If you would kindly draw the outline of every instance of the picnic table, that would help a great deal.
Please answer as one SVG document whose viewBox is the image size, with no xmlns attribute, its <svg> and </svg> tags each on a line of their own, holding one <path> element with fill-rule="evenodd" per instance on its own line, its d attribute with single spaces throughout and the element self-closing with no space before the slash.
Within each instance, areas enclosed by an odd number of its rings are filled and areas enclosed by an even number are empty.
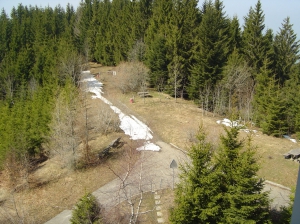
<svg viewBox="0 0 300 224">
<path fill-rule="evenodd" d="M 151 97 L 152 96 L 148 93 L 150 92 L 140 92 L 136 93 L 141 97 L 143 98 L 147 97 Z"/>
</svg>

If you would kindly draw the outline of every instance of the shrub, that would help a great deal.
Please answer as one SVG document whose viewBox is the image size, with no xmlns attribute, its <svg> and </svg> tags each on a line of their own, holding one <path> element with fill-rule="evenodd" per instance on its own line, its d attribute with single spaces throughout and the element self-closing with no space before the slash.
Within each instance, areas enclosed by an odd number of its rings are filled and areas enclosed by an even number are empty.
<svg viewBox="0 0 300 224">
<path fill-rule="evenodd" d="M 101 218 L 101 207 L 96 198 L 91 193 L 87 193 L 80 199 L 72 213 L 71 223 L 74 224 L 88 224 L 92 223 L 94 224 L 98 224 L 102 223 Z"/>
<path fill-rule="evenodd" d="M 128 62 L 124 63 L 121 63 L 117 68 L 117 77 L 115 83 L 116 87 L 122 91 L 122 93 L 126 93 L 139 91 L 140 90 L 145 91 L 145 89 L 148 83 L 149 73 L 148 75 L 149 69 L 141 62 Z"/>
</svg>

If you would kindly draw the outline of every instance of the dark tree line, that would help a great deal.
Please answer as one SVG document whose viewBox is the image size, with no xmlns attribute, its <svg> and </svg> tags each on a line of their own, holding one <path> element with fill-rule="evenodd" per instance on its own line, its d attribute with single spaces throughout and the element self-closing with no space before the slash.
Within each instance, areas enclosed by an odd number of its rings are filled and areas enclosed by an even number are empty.
<svg viewBox="0 0 300 224">
<path fill-rule="evenodd" d="M 196 0 L 149 0 L 131 1 L 127 0 L 99 1 L 86 0 L 78 7 L 81 14 L 81 34 L 80 43 L 81 49 L 88 54 L 90 60 L 96 61 L 104 65 L 115 65 L 122 61 L 131 60 L 132 52 L 139 52 L 138 59 L 144 62 L 150 69 L 150 85 L 161 91 L 168 92 L 174 96 L 192 99 L 206 110 L 256 123 L 266 134 L 280 136 L 285 133 L 292 134 L 300 131 L 299 118 L 299 105 L 296 101 L 299 97 L 299 70 L 298 59 L 299 43 L 288 17 L 284 19 L 279 32 L 275 34 L 271 29 L 265 29 L 264 14 L 260 0 L 255 6 L 250 8 L 248 14 L 244 16 L 245 21 L 244 26 L 240 26 L 237 17 L 230 18 L 226 15 L 224 4 L 219 0 L 208 0 L 200 2 Z"/>
<path fill-rule="evenodd" d="M 0 166 L 2 166 L 5 159 L 10 158 L 12 164 L 20 160 L 26 163 L 33 157 L 44 152 L 43 144 L 50 132 L 49 124 L 52 118 L 52 113 L 56 98 L 63 89 L 70 84 L 75 87 L 79 78 L 81 67 L 84 62 L 83 58 L 80 54 L 77 46 L 80 39 L 73 34 L 76 27 L 76 13 L 73 7 L 67 4 L 66 10 L 59 6 L 53 8 L 41 8 L 30 6 L 23 6 L 21 3 L 17 8 L 13 8 L 9 17 L 3 9 L 0 18 L 0 111 L 1 115 L 0 120 Z"/>
<path fill-rule="evenodd" d="M 39 152 L 49 131 L 49 124 L 55 98 L 66 83 L 72 83 L 76 87 L 82 64 L 87 61 L 95 61 L 105 65 L 116 65 L 123 61 L 131 61 L 136 60 L 144 62 L 150 69 L 149 86 L 176 96 L 191 99 L 205 110 L 228 116 L 254 122 L 267 134 L 277 136 L 287 133 L 291 134 L 300 132 L 300 91 L 299 43 L 288 17 L 284 19 L 279 32 L 275 34 L 269 29 L 265 29 L 264 16 L 260 0 L 245 16 L 245 22 L 243 28 L 236 17 L 230 18 L 226 15 L 224 3 L 219 0 L 132 0 L 83 0 L 77 9 L 68 4 L 65 9 L 60 6 L 42 8 L 20 5 L 12 10 L 9 16 L 3 9 L 0 16 L 0 83 L 1 133 L 0 154 L 4 159 L 7 152 L 19 149 L 18 143 L 23 147 L 22 152 Z M 8 135 L 8 130 L 15 134 Z M 22 140 L 28 143 L 21 144 Z"/>
</svg>

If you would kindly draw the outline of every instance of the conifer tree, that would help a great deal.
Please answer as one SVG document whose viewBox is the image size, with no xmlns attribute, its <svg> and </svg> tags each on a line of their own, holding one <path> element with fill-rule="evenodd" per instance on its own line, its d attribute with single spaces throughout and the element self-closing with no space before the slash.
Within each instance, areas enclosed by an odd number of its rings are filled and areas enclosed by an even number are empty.
<svg viewBox="0 0 300 224">
<path fill-rule="evenodd" d="M 218 179 L 220 186 L 221 200 L 220 204 L 222 213 L 220 220 L 221 223 L 269 223 L 269 214 L 268 209 L 269 205 L 268 192 L 262 192 L 263 188 L 263 181 L 257 176 L 257 172 L 259 169 L 255 155 L 255 151 L 251 144 L 251 140 L 250 138 L 246 144 L 238 139 L 239 129 L 234 127 L 229 130 L 225 128 L 226 134 L 221 136 L 221 144 L 216 159 L 216 169 L 218 173 Z"/>
<path fill-rule="evenodd" d="M 294 66 L 291 72 L 290 79 L 285 82 L 284 86 L 281 91 L 284 93 L 285 102 L 286 118 L 288 129 L 288 134 L 295 133 L 297 133 L 298 138 L 300 138 L 300 68 L 298 63 L 296 66 Z"/>
<path fill-rule="evenodd" d="M 11 26 L 10 25 L 10 21 L 4 9 L 2 9 L 0 17 L 0 62 L 2 61 L 5 55 L 5 54 L 9 49 L 10 31 Z"/>
<path fill-rule="evenodd" d="M 268 59 L 265 59 L 263 67 L 261 68 L 261 72 L 257 75 L 255 88 L 254 103 L 253 101 L 254 109 L 254 119 L 257 125 L 259 126 L 264 122 L 266 109 L 267 111 L 269 97 L 268 88 L 266 88 L 273 79 L 272 78 L 272 70 L 268 69 L 270 62 Z"/>
<path fill-rule="evenodd" d="M 95 197 L 95 196 L 90 193 L 86 193 L 77 203 L 75 209 L 73 210 L 71 220 L 70 220 L 72 224 L 89 224 L 91 223 L 96 224 L 100 224 L 102 223 L 100 213 L 101 209 L 100 205 Z"/>
<path fill-rule="evenodd" d="M 213 4 L 212 1 L 205 1 L 202 7 L 202 20 L 195 41 L 195 45 L 193 51 L 193 63 L 191 69 L 191 74 L 189 78 L 190 84 L 188 88 L 188 93 L 190 98 L 195 100 L 200 99 L 200 92 L 207 86 L 213 89 L 218 81 L 222 79 L 222 71 L 226 61 L 229 51 L 229 22 L 223 11 L 224 7 L 221 1 L 216 0 Z"/>
<path fill-rule="evenodd" d="M 257 4 L 256 4 L 254 9 L 251 7 L 248 14 L 245 18 L 244 28 L 242 36 L 243 42 L 243 51 L 245 58 L 249 65 L 249 66 L 254 68 L 253 79 L 255 80 L 256 76 L 259 72 L 264 60 L 267 53 L 269 49 L 267 49 L 268 44 L 266 43 L 266 39 L 263 32 L 265 27 L 264 20 L 265 16 L 262 10 L 262 6 L 260 0 L 258 0 Z"/>
<path fill-rule="evenodd" d="M 169 62 L 166 57 L 167 52 L 166 45 L 166 41 L 164 37 L 161 36 L 156 38 L 152 44 L 152 48 L 148 49 L 147 56 L 148 54 L 147 60 L 146 62 L 150 70 L 150 85 L 156 87 L 161 88 L 165 85 L 166 85 L 168 78 L 168 70 L 167 65 L 168 67 Z"/>
<path fill-rule="evenodd" d="M 229 40 L 229 52 L 233 52 L 234 48 L 235 49 L 239 51 L 240 51 L 242 43 L 242 33 L 240 27 L 238 18 L 235 15 L 232 20 L 230 22 L 230 27 L 229 31 L 230 35 Z"/>
<path fill-rule="evenodd" d="M 168 66 L 172 59 L 172 47 L 171 30 L 170 23 L 172 19 L 173 7 L 173 2 L 169 0 L 154 0 L 152 8 L 152 16 L 149 20 L 149 24 L 145 33 L 146 55 L 146 63 L 150 70 L 150 81 L 152 85 L 158 88 L 163 89 L 161 84 L 166 85 L 168 80 L 168 72 L 169 74 Z"/>
<path fill-rule="evenodd" d="M 299 44 L 299 40 L 297 40 L 297 36 L 294 32 L 292 28 L 292 24 L 290 24 L 290 18 L 288 17 L 286 18 L 285 18 L 279 32 L 278 33 L 275 37 L 274 44 L 274 51 L 276 58 L 275 68 L 276 77 L 279 81 L 280 84 L 283 85 L 285 81 L 289 79 L 290 78 L 292 66 L 299 60 L 299 50 L 300 46 Z"/>
<path fill-rule="evenodd" d="M 168 87 L 169 92 L 174 92 L 175 74 L 177 82 L 176 85 L 177 91 L 183 99 L 189 81 L 188 78 L 190 72 L 191 64 L 191 59 L 193 52 L 193 40 L 197 33 L 197 28 L 200 22 L 200 12 L 197 7 L 198 1 L 177 0 L 174 3 L 173 11 L 170 24 L 171 31 L 168 42 L 171 42 L 170 48 L 171 58 L 170 63 L 168 67 L 169 73 Z M 177 74 L 174 73 L 174 68 L 177 67 Z"/>
<path fill-rule="evenodd" d="M 99 19 L 100 23 L 96 34 L 95 55 L 94 54 L 96 61 L 104 65 L 112 65 L 114 60 L 112 55 L 113 53 L 112 39 L 111 35 L 112 31 L 112 27 L 110 25 L 110 17 L 111 3 L 109 0 L 105 0 L 98 3 L 100 4 L 98 10 L 97 14 L 96 14 Z"/>
<path fill-rule="evenodd" d="M 256 83 L 254 100 L 255 120 L 257 125 L 263 129 L 263 133 L 274 136 L 279 137 L 287 131 L 285 100 L 284 96 L 281 92 L 278 82 L 270 69 L 268 69 L 269 65 L 269 60 L 265 59 L 261 72 L 257 75 L 257 83 Z"/>
<path fill-rule="evenodd" d="M 171 223 L 217 223 L 217 220 L 220 220 L 220 207 L 218 204 L 218 200 L 216 196 L 219 194 L 219 185 L 216 174 L 214 170 L 213 158 L 213 145 L 206 140 L 206 135 L 201 127 L 196 136 L 197 142 L 191 148 L 188 155 L 192 162 L 187 163 L 180 167 L 181 172 L 180 177 L 180 182 L 175 190 L 175 206 L 171 211 L 171 215 L 170 219 Z"/>
<path fill-rule="evenodd" d="M 206 142 L 204 133 L 200 131 L 197 136 L 198 143 L 193 145 L 189 153 L 190 163 L 184 165 L 181 169 L 180 181 L 175 191 L 175 206 L 171 213 L 170 221 L 173 223 L 269 223 L 269 216 L 268 207 L 269 205 L 268 192 L 262 192 L 263 188 L 263 181 L 256 175 L 259 168 L 255 155 L 255 150 L 251 145 L 250 137 L 246 143 L 238 139 L 239 129 L 234 127 L 229 130 L 225 129 L 226 134 L 220 136 L 221 142 L 216 153 L 211 144 Z"/>
</svg>

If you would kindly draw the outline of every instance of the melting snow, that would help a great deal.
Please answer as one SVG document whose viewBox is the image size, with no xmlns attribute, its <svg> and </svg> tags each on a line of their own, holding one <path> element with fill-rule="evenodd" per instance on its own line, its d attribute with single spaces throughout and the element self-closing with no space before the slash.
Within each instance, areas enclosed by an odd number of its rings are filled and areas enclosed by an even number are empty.
<svg viewBox="0 0 300 224">
<path fill-rule="evenodd" d="M 160 151 L 160 147 L 154 144 L 155 143 L 151 143 L 148 141 L 146 142 L 145 142 L 144 146 L 142 146 L 136 149 L 140 151 L 143 150 L 147 150 L 156 151 Z"/>
<path fill-rule="evenodd" d="M 96 94 L 91 98 L 95 99 L 97 98 L 102 100 L 104 102 L 109 105 L 112 110 L 119 115 L 119 118 L 121 122 L 120 127 L 125 133 L 125 134 L 130 136 L 132 140 L 138 140 L 142 139 L 146 140 L 144 144 L 145 145 L 138 148 L 136 149 L 139 150 L 143 150 L 160 151 L 160 147 L 149 141 L 149 140 L 153 138 L 151 129 L 149 127 L 134 116 L 125 114 L 118 108 L 114 106 L 113 106 L 111 102 L 101 95 L 102 91 L 102 86 L 104 85 L 97 80 L 91 75 L 90 71 L 83 71 L 84 74 L 89 75 L 88 77 L 83 79 L 82 82 L 86 82 L 87 83 L 87 87 L 86 91 L 89 92 Z"/>
<path fill-rule="evenodd" d="M 243 126 L 241 125 L 240 125 L 238 121 L 232 121 L 226 118 L 222 119 L 224 120 L 218 120 L 217 122 L 218 124 L 222 124 L 229 127 L 234 127 Z"/>
<path fill-rule="evenodd" d="M 226 118 L 222 119 L 224 120 L 219 120 L 215 121 L 219 124 L 222 124 L 228 127 L 244 127 L 244 125 L 240 124 L 239 121 L 232 121 Z M 239 130 L 246 132 L 247 133 L 254 132 L 252 133 L 257 133 L 257 131 L 256 130 L 244 129 L 245 128 Z"/>
<path fill-rule="evenodd" d="M 287 135 L 283 135 L 283 137 L 293 142 L 293 143 L 297 143 L 297 140 L 292 138 L 291 137 Z"/>
</svg>

